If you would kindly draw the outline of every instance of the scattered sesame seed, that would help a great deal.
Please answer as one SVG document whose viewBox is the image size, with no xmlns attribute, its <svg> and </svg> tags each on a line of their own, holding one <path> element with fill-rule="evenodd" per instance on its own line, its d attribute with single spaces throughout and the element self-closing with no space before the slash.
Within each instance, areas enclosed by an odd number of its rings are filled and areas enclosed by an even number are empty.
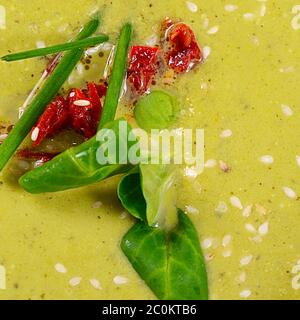
<svg viewBox="0 0 300 320">
<path fill-rule="evenodd" d="M 116 276 L 115 278 L 114 276 L 113 282 L 117 285 L 123 285 L 128 283 L 128 279 L 126 277 L 120 276 Z"/>
<path fill-rule="evenodd" d="M 230 235 L 225 235 L 223 238 L 222 242 L 222 246 L 224 247 L 228 246 L 231 242 L 232 240 L 232 236 Z"/>
<path fill-rule="evenodd" d="M 258 230 L 260 235 L 263 236 L 265 236 L 269 231 L 269 222 L 266 222 L 264 223 L 260 226 Z"/>
<path fill-rule="evenodd" d="M 297 31 L 298 30 L 300 29 L 300 21 L 298 13 L 299 13 L 300 9 L 300 5 L 295 5 L 292 9 L 292 13 L 296 15 L 292 20 L 291 25 L 293 29 Z"/>
<path fill-rule="evenodd" d="M 6 30 L 6 8 L 2 5 L 0 5 L 0 29 L 4 30 L 5 28 Z"/>
<path fill-rule="evenodd" d="M 203 28 L 206 29 L 208 28 L 209 24 L 209 20 L 206 16 L 206 18 L 204 18 L 203 23 Z"/>
<path fill-rule="evenodd" d="M 246 266 L 250 264 L 253 258 L 253 256 L 251 255 L 250 255 L 243 257 L 240 261 L 240 265 L 242 266 Z"/>
<path fill-rule="evenodd" d="M 76 100 L 75 102 L 74 100 L 74 105 L 79 106 L 83 106 L 81 107 L 88 106 L 90 105 L 90 101 L 86 100 Z"/>
<path fill-rule="evenodd" d="M 6 268 L 2 265 L 0 265 L 0 290 L 6 290 Z"/>
<path fill-rule="evenodd" d="M 197 178 L 199 174 L 199 170 L 198 170 L 194 167 L 186 167 L 185 170 L 185 176 L 188 177 L 193 178 L 193 179 Z"/>
<path fill-rule="evenodd" d="M 224 250 L 222 254 L 224 258 L 228 258 L 232 256 L 232 251 L 229 249 L 225 249 L 227 250 Z"/>
<path fill-rule="evenodd" d="M 214 26 L 210 28 L 207 32 L 207 34 L 211 35 L 216 34 L 219 30 L 219 26 Z"/>
<path fill-rule="evenodd" d="M 300 165 L 300 156 L 296 156 L 296 161 L 298 165 L 299 167 Z"/>
<path fill-rule="evenodd" d="M 45 42 L 41 40 L 40 40 L 36 42 L 36 47 L 39 48 L 45 48 L 46 46 Z"/>
<path fill-rule="evenodd" d="M 246 225 L 245 223 L 245 228 L 248 232 L 255 233 L 256 231 L 256 229 L 252 224 L 248 223 Z"/>
<path fill-rule="evenodd" d="M 205 164 L 205 168 L 213 168 L 217 165 L 217 161 L 213 159 L 209 159 Z"/>
<path fill-rule="evenodd" d="M 194 13 L 198 11 L 198 7 L 195 3 L 188 1 L 186 3 L 189 10 Z"/>
<path fill-rule="evenodd" d="M 209 238 L 205 239 L 202 243 L 202 248 L 205 250 L 211 248 L 211 247 L 213 243 L 213 239 L 212 238 Z"/>
<path fill-rule="evenodd" d="M 212 261 L 214 259 L 215 255 L 212 253 L 208 253 L 210 254 L 205 255 L 205 260 L 208 262 Z"/>
<path fill-rule="evenodd" d="M 31 136 L 31 140 L 34 142 L 37 141 L 39 134 L 40 130 L 37 126 L 32 132 Z"/>
<path fill-rule="evenodd" d="M 260 14 L 261 17 L 264 17 L 266 13 L 266 10 L 267 8 L 265 3 L 263 3 L 261 7 Z"/>
<path fill-rule="evenodd" d="M 81 282 L 82 278 L 80 277 L 75 277 L 71 279 L 70 280 L 69 282 L 70 286 L 74 287 L 79 285 Z"/>
<path fill-rule="evenodd" d="M 292 66 L 286 66 L 288 67 L 283 67 L 278 70 L 282 73 L 291 73 L 295 71 L 295 68 Z"/>
<path fill-rule="evenodd" d="M 100 201 L 96 201 L 98 202 L 93 203 L 92 208 L 95 209 L 100 209 L 98 208 L 102 207 L 103 203 Z"/>
<path fill-rule="evenodd" d="M 239 279 L 238 277 L 240 283 L 242 283 L 246 281 L 247 276 L 245 271 L 244 271 L 239 275 Z"/>
<path fill-rule="evenodd" d="M 252 203 L 251 205 L 249 205 L 243 210 L 242 215 L 245 217 L 249 217 L 251 215 L 253 207 Z"/>
<path fill-rule="evenodd" d="M 297 195 L 295 191 L 292 189 L 288 187 L 283 187 L 283 191 L 287 197 L 288 197 L 292 199 L 296 199 Z"/>
<path fill-rule="evenodd" d="M 240 200 L 237 196 L 232 196 L 230 199 L 230 201 L 233 207 L 235 207 L 241 210 L 243 209 L 243 206 Z"/>
<path fill-rule="evenodd" d="M 81 77 L 82 73 L 83 75 L 84 67 L 82 63 L 79 63 L 76 68 L 77 72 Z"/>
<path fill-rule="evenodd" d="M 250 297 L 252 293 L 250 290 L 245 290 L 241 292 L 240 293 L 240 297 L 246 299 Z"/>
<path fill-rule="evenodd" d="M 238 8 L 238 6 L 232 4 L 228 4 L 224 6 L 225 10 L 225 11 L 229 12 L 233 12 L 237 10 Z"/>
<path fill-rule="evenodd" d="M 281 106 L 283 114 L 287 116 L 292 116 L 294 112 L 293 111 L 290 106 L 283 104 Z"/>
<path fill-rule="evenodd" d="M 194 214 L 199 214 L 199 210 L 190 205 L 186 206 L 186 209 L 187 213 Z"/>
<path fill-rule="evenodd" d="M 203 49 L 203 58 L 206 60 L 209 56 L 211 53 L 211 47 L 207 46 L 206 45 Z"/>
<path fill-rule="evenodd" d="M 292 279 L 292 288 L 295 290 L 299 290 L 300 288 L 300 274 L 296 276 Z"/>
<path fill-rule="evenodd" d="M 215 209 L 216 212 L 221 213 L 226 213 L 228 211 L 228 207 L 226 203 L 222 201 L 220 201 Z"/>
<path fill-rule="evenodd" d="M 59 263 L 58 262 L 55 266 L 55 270 L 59 273 L 63 273 L 63 274 L 67 273 L 67 269 L 66 268 L 63 264 Z"/>
<path fill-rule="evenodd" d="M 227 138 L 231 137 L 233 133 L 230 129 L 228 129 L 224 130 L 222 133 L 221 131 L 220 138 Z"/>
<path fill-rule="evenodd" d="M 220 169 L 224 172 L 226 173 L 230 171 L 230 169 L 229 165 L 224 162 L 225 161 L 220 160 L 219 163 Z"/>
<path fill-rule="evenodd" d="M 254 19 L 255 18 L 255 14 L 251 13 L 247 13 L 243 14 L 244 19 L 250 21 Z"/>
<path fill-rule="evenodd" d="M 92 286 L 96 289 L 98 290 L 102 289 L 101 285 L 99 281 L 100 280 L 94 279 L 90 279 L 89 281 Z"/>
<path fill-rule="evenodd" d="M 262 163 L 267 164 L 273 164 L 274 162 L 274 158 L 270 155 L 265 155 L 261 157 L 260 160 Z"/>
<path fill-rule="evenodd" d="M 263 216 L 264 216 L 268 213 L 267 212 L 266 208 L 261 205 L 260 205 L 258 202 L 255 206 L 257 213 L 258 213 Z"/>
</svg>

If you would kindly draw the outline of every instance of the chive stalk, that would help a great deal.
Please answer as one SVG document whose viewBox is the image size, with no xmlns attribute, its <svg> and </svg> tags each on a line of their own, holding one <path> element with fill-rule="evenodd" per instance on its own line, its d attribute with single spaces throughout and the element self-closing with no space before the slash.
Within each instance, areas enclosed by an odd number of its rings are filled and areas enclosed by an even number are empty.
<svg viewBox="0 0 300 320">
<path fill-rule="evenodd" d="M 74 49 L 68 52 L 61 58 L 60 62 L 46 81 L 41 89 L 34 98 L 18 122 L 0 147 L 0 173 L 20 145 L 26 137 L 38 119 L 44 111 L 46 107 L 53 99 L 67 79 L 81 58 L 84 51 L 84 49 Z M 85 25 L 77 36 L 75 40 L 81 40 L 89 37 L 96 32 L 99 26 L 99 15 L 96 15 Z"/>
<path fill-rule="evenodd" d="M 69 42 L 67 43 L 55 45 L 43 48 L 26 51 L 17 53 L 11 54 L 1 57 L 1 60 L 9 62 L 28 59 L 36 57 L 46 56 L 48 55 L 80 48 L 85 48 L 92 47 L 104 42 L 108 41 L 109 37 L 106 35 L 101 35 L 92 37 L 81 40 Z"/>
<path fill-rule="evenodd" d="M 114 60 L 111 77 L 110 76 L 109 84 L 104 104 L 103 111 L 99 126 L 99 130 L 107 124 L 115 119 L 116 112 L 124 79 L 127 67 L 128 51 L 132 33 L 132 28 L 131 24 L 127 23 L 123 27 L 121 31 Z"/>
</svg>

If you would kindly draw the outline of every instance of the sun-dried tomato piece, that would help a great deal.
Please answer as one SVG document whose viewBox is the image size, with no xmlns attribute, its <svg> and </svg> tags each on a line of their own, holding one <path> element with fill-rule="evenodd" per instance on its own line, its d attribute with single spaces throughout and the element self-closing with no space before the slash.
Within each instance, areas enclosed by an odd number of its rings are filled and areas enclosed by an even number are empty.
<svg viewBox="0 0 300 320">
<path fill-rule="evenodd" d="M 201 50 L 198 44 L 194 33 L 190 27 L 183 23 L 178 23 L 172 24 L 170 19 L 166 19 L 163 24 L 164 38 L 163 42 L 164 42 L 165 55 L 166 61 L 168 66 L 178 73 L 183 73 L 188 71 L 203 60 L 203 55 Z"/>
<path fill-rule="evenodd" d="M 99 95 L 96 87 L 94 83 L 89 83 L 86 95 L 81 89 L 71 90 L 69 94 L 68 99 L 70 107 L 70 122 L 72 127 L 78 132 L 82 134 L 86 138 L 91 138 L 96 134 L 102 111 L 102 107 Z"/>
<path fill-rule="evenodd" d="M 69 112 L 68 104 L 64 98 L 60 96 L 57 96 L 54 101 L 49 104 L 46 108 L 44 112 L 39 119 L 36 125 L 31 132 L 31 138 L 33 147 L 36 147 L 40 145 L 44 139 L 56 133 L 63 128 L 67 121 L 68 120 Z"/>
<path fill-rule="evenodd" d="M 98 84 L 95 85 L 99 96 L 101 98 L 106 96 L 108 85 L 105 81 L 104 83 Z"/>
<path fill-rule="evenodd" d="M 31 160 L 33 161 L 37 161 L 41 164 L 45 163 L 53 159 L 58 154 L 54 154 L 43 152 L 36 152 L 29 149 L 24 149 L 17 152 L 17 157 L 21 159 Z"/>
<path fill-rule="evenodd" d="M 157 66 L 156 62 L 159 50 L 160 49 L 156 47 L 138 46 L 133 46 L 131 50 L 130 56 L 130 60 L 128 72 L 128 78 L 129 82 L 133 85 L 133 87 L 138 94 L 144 94 L 149 89 L 151 82 L 154 78 L 157 71 Z"/>
</svg>

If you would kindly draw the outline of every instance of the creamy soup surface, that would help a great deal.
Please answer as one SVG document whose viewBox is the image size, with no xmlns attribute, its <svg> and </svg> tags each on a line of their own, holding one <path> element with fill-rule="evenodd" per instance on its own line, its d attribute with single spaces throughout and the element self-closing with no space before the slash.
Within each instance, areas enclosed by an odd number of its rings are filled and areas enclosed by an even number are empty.
<svg viewBox="0 0 300 320">
<path fill-rule="evenodd" d="M 36 0 L 0 0 L 0 55 L 36 47 L 42 44 L 49 45 L 68 41 L 88 19 L 89 14 L 99 8 L 103 13 L 101 31 L 110 34 L 113 42 L 125 20 L 134 24 L 134 44 L 146 44 L 156 33 L 161 21 L 167 16 L 179 18 L 192 27 L 207 56 L 206 62 L 189 74 L 181 76 L 176 80 L 175 89 L 181 101 L 180 127 L 205 128 L 205 172 L 194 178 L 187 169 L 180 191 L 180 205 L 192 219 L 198 231 L 207 264 L 210 299 L 300 299 L 300 220 L 299 216 L 300 198 L 300 47 L 299 43 L 300 31 L 300 2 L 296 0 L 263 1 L 243 0 L 193 0 L 192 4 L 183 0 L 164 1 L 154 0 L 111 0 L 42 1 Z M 90 187 L 56 194 L 32 195 L 23 191 L 4 174 L 0 177 L 0 250 L 1 280 L 0 299 L 155 299 L 154 295 L 137 275 L 120 250 L 120 240 L 134 222 L 117 201 L 116 191 L 117 177 Z M 13 123 L 17 120 L 18 110 L 38 80 L 46 64 L 45 58 L 11 63 L 0 62 L 0 120 Z M 74 72 L 79 82 L 79 74 Z"/>
</svg>

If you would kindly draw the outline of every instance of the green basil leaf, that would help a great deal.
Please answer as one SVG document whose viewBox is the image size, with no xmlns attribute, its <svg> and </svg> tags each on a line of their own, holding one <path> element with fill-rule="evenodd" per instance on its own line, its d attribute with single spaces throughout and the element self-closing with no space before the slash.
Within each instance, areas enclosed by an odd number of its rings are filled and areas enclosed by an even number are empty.
<svg viewBox="0 0 300 320">
<path fill-rule="evenodd" d="M 197 232 L 190 219 L 180 209 L 178 212 L 178 224 L 176 228 L 168 233 L 159 228 L 154 228 L 149 226 L 142 222 L 136 224 L 123 238 L 121 245 L 123 251 L 136 271 L 151 289 L 158 298 L 162 300 L 208 300 L 208 290 L 207 275 L 203 256 L 201 250 Z"/>
<path fill-rule="evenodd" d="M 178 102 L 176 98 L 165 92 L 161 91 L 153 91 L 148 95 L 140 99 L 137 104 L 135 110 L 135 117 L 138 124 L 141 128 L 149 132 L 153 129 L 160 129 L 160 130 L 168 128 L 176 118 L 176 114 L 179 108 Z"/>
<path fill-rule="evenodd" d="M 105 131 L 101 130 L 97 136 L 82 144 L 76 147 L 71 148 L 54 158 L 53 160 L 34 170 L 29 172 L 20 178 L 19 183 L 28 192 L 33 193 L 56 192 L 80 187 L 95 183 L 115 175 L 127 172 L 131 170 L 133 166 L 129 162 L 127 156 L 127 164 L 120 164 L 119 160 L 121 156 L 119 149 L 120 141 L 125 139 L 120 136 L 119 127 L 119 123 L 126 120 L 116 120 L 106 125 L 104 129 L 110 129 L 115 133 L 116 141 L 110 140 L 103 142 L 105 135 Z M 109 149 L 107 157 L 112 157 L 116 160 L 115 164 L 100 164 L 97 159 L 97 155 L 101 152 L 104 156 Z M 136 142 L 129 141 L 126 146 L 129 150 Z M 131 130 L 129 123 L 127 126 L 127 136 Z"/>
<path fill-rule="evenodd" d="M 118 196 L 124 208 L 131 214 L 136 218 L 146 222 L 147 221 L 146 214 L 146 202 L 142 192 L 141 183 L 140 173 L 138 167 L 136 167 L 125 176 L 121 180 L 118 187 Z"/>
</svg>

